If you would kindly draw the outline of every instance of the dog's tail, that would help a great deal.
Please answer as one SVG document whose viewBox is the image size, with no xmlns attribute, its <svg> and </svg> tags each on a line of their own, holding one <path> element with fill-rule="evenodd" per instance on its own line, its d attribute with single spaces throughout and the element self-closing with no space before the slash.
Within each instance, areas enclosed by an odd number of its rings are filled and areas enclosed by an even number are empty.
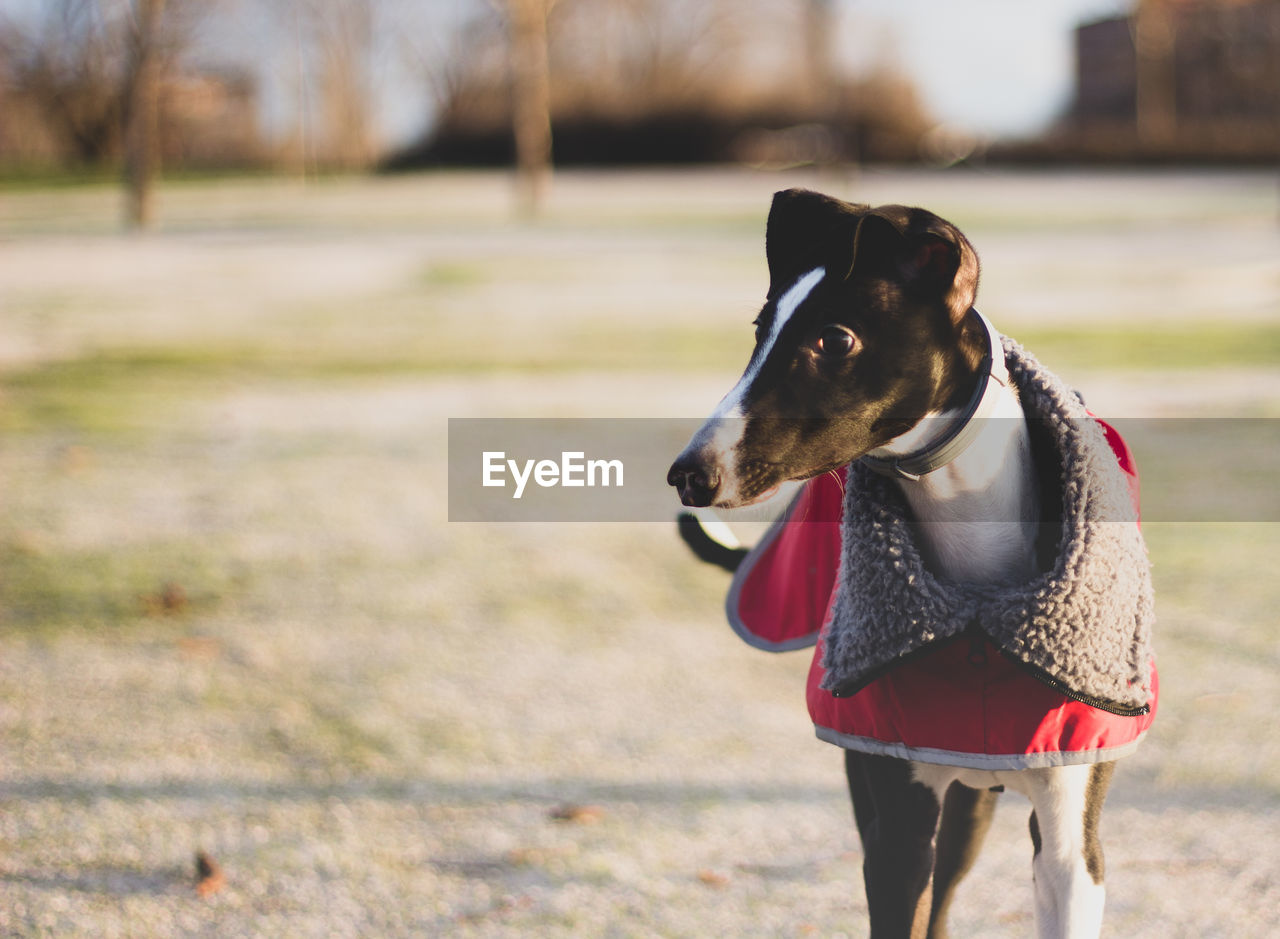
<svg viewBox="0 0 1280 939">
<path fill-rule="evenodd" d="M 748 549 L 741 546 L 725 524 L 716 520 L 704 521 L 692 512 L 682 512 L 676 517 L 679 534 L 686 544 L 698 558 L 732 573 L 736 570 L 748 553 Z"/>
</svg>

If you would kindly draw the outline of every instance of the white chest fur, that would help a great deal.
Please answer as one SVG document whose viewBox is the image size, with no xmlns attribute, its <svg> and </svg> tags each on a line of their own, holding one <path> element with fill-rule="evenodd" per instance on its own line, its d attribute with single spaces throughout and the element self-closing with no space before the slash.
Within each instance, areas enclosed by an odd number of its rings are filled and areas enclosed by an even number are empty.
<svg viewBox="0 0 1280 939">
<path fill-rule="evenodd" d="M 1016 391 L 1009 387 L 1002 388 L 996 406 L 969 447 L 949 464 L 915 480 L 898 480 L 919 527 L 920 539 L 933 569 L 949 580 L 972 583 L 1015 584 L 1029 579 L 1035 572 L 1035 546 L 1038 524 L 1038 495 L 1032 463 L 1029 432 Z M 889 455 L 907 453 L 920 447 L 923 436 L 934 436 L 946 430 L 949 414 L 931 416 L 878 452 Z"/>
</svg>

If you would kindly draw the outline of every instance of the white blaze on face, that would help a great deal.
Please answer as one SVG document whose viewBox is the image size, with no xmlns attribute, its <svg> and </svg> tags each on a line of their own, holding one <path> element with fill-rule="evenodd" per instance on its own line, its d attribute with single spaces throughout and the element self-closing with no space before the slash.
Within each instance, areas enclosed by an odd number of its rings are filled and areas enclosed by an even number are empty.
<svg viewBox="0 0 1280 939">
<path fill-rule="evenodd" d="M 778 300 L 775 307 L 775 314 L 770 326 L 769 332 L 761 344 L 759 352 L 753 359 L 741 379 L 719 404 L 710 419 L 742 416 L 741 405 L 751 384 L 759 373 L 787 322 L 825 275 L 824 268 L 818 267 L 799 278 Z"/>
<path fill-rule="evenodd" d="M 728 502 L 737 496 L 737 480 L 731 454 L 741 439 L 745 427 L 743 406 L 747 393 L 771 353 L 786 324 L 825 276 L 825 268 L 817 267 L 800 277 L 776 302 L 774 315 L 769 330 L 743 376 L 721 402 L 693 439 L 705 439 L 715 453 L 715 457 L 723 473 L 723 479 L 720 500 Z"/>
</svg>

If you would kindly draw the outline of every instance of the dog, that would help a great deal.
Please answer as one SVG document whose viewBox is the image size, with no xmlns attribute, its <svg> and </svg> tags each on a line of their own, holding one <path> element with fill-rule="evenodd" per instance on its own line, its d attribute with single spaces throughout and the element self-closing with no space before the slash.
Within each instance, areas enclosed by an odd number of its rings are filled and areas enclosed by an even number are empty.
<svg viewBox="0 0 1280 939">
<path fill-rule="evenodd" d="M 864 459 L 893 479 L 907 505 L 929 569 L 952 582 L 1003 585 L 1024 583 L 1037 572 L 1042 493 L 1030 429 L 1016 387 L 998 377 L 1003 359 L 998 336 L 974 309 L 980 266 L 973 245 L 954 225 L 923 209 L 848 203 L 804 189 L 776 193 L 765 230 L 770 289 L 755 324 L 755 346 L 745 372 L 675 460 L 666 479 L 687 507 L 737 508 L 763 501 L 788 480 L 810 480 Z M 864 849 L 864 876 L 872 936 L 943 936 L 956 886 L 972 864 L 992 818 L 997 794 L 1007 788 L 1029 797 L 1036 923 L 1041 936 L 1096 937 L 1101 926 L 1105 893 L 1099 818 L 1115 766 L 1113 759 L 1018 769 L 981 769 L 845 749 L 845 764 L 856 824 Z M 680 517 L 681 534 L 700 557 L 732 571 L 748 552 L 714 543 L 690 516 Z M 973 420 L 976 410 L 1000 420 Z"/>
</svg>

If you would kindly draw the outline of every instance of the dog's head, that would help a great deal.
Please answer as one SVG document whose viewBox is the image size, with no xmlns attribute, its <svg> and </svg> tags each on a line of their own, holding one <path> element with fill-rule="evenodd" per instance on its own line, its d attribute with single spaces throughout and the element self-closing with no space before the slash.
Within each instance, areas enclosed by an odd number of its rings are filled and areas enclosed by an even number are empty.
<svg viewBox="0 0 1280 939">
<path fill-rule="evenodd" d="M 909 430 L 929 414 L 963 402 L 983 354 L 986 334 L 968 313 L 974 300 L 979 272 L 977 254 L 959 229 L 926 210 L 892 205 L 873 208 L 794 188 L 774 195 L 765 237 L 770 283 L 765 304 L 756 320 L 756 344 L 744 374 L 672 465 L 667 477 L 686 505 L 733 507 L 761 500 L 783 481 L 809 478 L 852 461 Z"/>
</svg>

